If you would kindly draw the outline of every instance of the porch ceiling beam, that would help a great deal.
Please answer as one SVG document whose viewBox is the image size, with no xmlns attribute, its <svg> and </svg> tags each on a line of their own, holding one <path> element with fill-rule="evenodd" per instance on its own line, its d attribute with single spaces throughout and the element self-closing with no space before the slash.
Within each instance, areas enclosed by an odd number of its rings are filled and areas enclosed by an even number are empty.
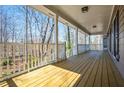
<svg viewBox="0 0 124 93">
<path fill-rule="evenodd" d="M 107 33 L 99 32 L 94 32 L 96 33 L 92 33 L 89 35 L 105 35 Z"/>
</svg>

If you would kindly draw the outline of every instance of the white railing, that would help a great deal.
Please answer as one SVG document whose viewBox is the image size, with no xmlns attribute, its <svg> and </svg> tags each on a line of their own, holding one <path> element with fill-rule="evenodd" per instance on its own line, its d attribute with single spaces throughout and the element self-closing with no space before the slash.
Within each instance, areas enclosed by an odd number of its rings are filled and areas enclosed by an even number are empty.
<svg viewBox="0 0 124 93">
<path fill-rule="evenodd" d="M 59 44 L 58 47 L 58 61 L 61 61 L 66 59 L 66 43 L 61 43 L 63 44 Z"/>
<path fill-rule="evenodd" d="M 103 50 L 103 44 L 90 44 L 90 50 Z"/>
<path fill-rule="evenodd" d="M 89 44 L 78 44 L 78 53 L 80 54 L 89 50 Z"/>
<path fill-rule="evenodd" d="M 103 44 L 78 44 L 78 53 L 80 54 L 85 52 L 89 50 L 103 50 Z"/>
<path fill-rule="evenodd" d="M 32 70 L 45 65 L 49 64 L 54 63 L 56 59 L 55 54 L 55 44 L 43 44 L 43 45 L 38 43 L 32 44 L 27 44 L 15 43 L 11 44 L 13 43 L 8 43 L 6 44 L 0 44 L 0 81 L 4 79 L 12 77 L 12 76 L 20 74 L 24 72 Z M 65 59 L 65 50 L 66 52 L 65 48 L 65 44 L 58 44 L 59 58 L 61 60 Z"/>
</svg>

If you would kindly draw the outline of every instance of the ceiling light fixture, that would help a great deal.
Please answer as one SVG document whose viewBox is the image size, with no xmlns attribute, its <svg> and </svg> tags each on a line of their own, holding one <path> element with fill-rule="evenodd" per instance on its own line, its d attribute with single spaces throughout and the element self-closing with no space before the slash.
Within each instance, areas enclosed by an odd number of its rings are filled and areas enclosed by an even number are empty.
<svg viewBox="0 0 124 93">
<path fill-rule="evenodd" d="M 89 8 L 88 6 L 85 6 L 81 8 L 82 13 L 84 13 L 88 12 Z"/>
<path fill-rule="evenodd" d="M 98 26 L 94 25 L 93 24 L 93 28 L 96 28 Z"/>
</svg>

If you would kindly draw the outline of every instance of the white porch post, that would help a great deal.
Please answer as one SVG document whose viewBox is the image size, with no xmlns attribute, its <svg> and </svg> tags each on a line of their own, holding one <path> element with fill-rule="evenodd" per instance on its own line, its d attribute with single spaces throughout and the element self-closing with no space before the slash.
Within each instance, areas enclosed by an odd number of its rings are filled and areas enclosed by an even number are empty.
<svg viewBox="0 0 124 93">
<path fill-rule="evenodd" d="M 77 51 L 77 56 L 79 54 L 78 51 L 78 29 L 77 27 L 76 34 L 76 39 Z"/>
<path fill-rule="evenodd" d="M 2 58 L 0 54 L 0 79 L 2 76 Z"/>
<path fill-rule="evenodd" d="M 55 52 L 56 58 L 56 62 L 58 62 L 58 15 L 55 15 L 54 19 L 55 23 L 55 51 L 56 53 Z"/>
<path fill-rule="evenodd" d="M 87 51 L 86 46 L 86 32 L 85 35 L 85 53 Z"/>
<path fill-rule="evenodd" d="M 90 41 L 90 34 L 89 37 L 89 50 L 91 50 Z"/>
</svg>

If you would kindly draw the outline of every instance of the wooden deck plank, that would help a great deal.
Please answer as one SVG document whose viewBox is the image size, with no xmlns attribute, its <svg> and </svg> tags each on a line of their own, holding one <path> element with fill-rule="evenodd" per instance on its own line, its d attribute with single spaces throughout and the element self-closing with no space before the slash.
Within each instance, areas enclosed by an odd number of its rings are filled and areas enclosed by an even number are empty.
<svg viewBox="0 0 124 93">
<path fill-rule="evenodd" d="M 107 62 L 106 62 L 104 53 L 103 52 L 102 61 L 102 87 L 108 87 L 109 86 L 108 73 L 107 66 Z"/>
<path fill-rule="evenodd" d="M 39 77 L 40 79 L 41 74 L 43 78 L 44 74 L 45 76 L 47 72 L 47 74 L 52 73 L 54 72 L 52 71 L 57 70 L 55 68 L 57 67 L 51 65 L 45 66 L 45 68 L 46 68 L 48 69 L 43 69 L 39 68 L 42 70 L 37 70 L 35 71 L 37 72 L 33 71 L 29 73 L 33 74 L 28 76 L 28 72 L 27 74 L 23 74 L 26 76 L 24 77 L 19 76 L 19 79 L 18 77 L 14 78 L 14 81 L 16 81 L 16 84 L 18 80 L 20 83 L 20 80 L 23 86 L 25 85 L 25 84 L 23 84 L 23 80 L 24 82 L 25 83 L 26 83 L 26 85 L 28 85 L 29 82 L 29 84 L 30 86 L 30 83 L 36 82 Z M 26 82 L 27 79 L 27 82 L 28 82 L 27 84 Z M 36 74 L 36 75 L 35 76 L 35 74 Z M 33 77 L 32 78 L 32 76 L 33 76 Z M 34 78 L 34 79 L 33 80 L 33 78 Z M 35 80 L 35 78 L 36 78 L 36 79 Z M 44 67 L 43 67 L 43 68 L 44 68 Z"/>
<path fill-rule="evenodd" d="M 41 68 L 37 69 L 27 73 L 25 73 L 21 75 L 16 77 L 15 79 L 29 79 L 31 77 L 35 77 L 35 75 L 37 75 L 43 71 L 48 69 L 48 70 L 52 69 L 52 66 L 50 65 L 46 66 L 45 66 Z"/>
<path fill-rule="evenodd" d="M 77 59 L 77 63 L 75 62 L 75 64 L 73 64 L 74 67 L 69 69 L 70 71 L 67 72 L 67 73 L 63 73 L 62 75 L 56 75 L 57 76 L 57 78 L 55 77 L 53 78 L 49 82 L 47 82 L 47 84 L 45 84 L 44 86 L 53 86 L 54 85 L 54 86 L 60 86 L 62 82 L 63 83 L 66 80 L 72 78 L 71 75 L 74 74 L 74 75 L 78 75 L 78 73 L 76 73 L 76 70 L 81 66 L 81 64 L 84 64 L 81 62 L 81 59 L 83 59 L 83 58 L 85 59 L 85 58 L 87 58 L 88 56 L 85 55 L 84 57 L 82 58 L 80 55 L 81 58 Z M 75 66 L 74 65 L 75 65 Z M 69 78 L 70 77 L 70 78 Z M 56 83 L 57 82 L 57 83 Z"/>
<path fill-rule="evenodd" d="M 106 64 L 108 72 L 109 84 L 111 87 L 117 87 L 117 83 L 113 73 L 110 65 L 109 62 L 110 61 L 109 58 L 108 59 L 106 52 L 105 55 L 105 59 L 107 66 Z"/>
<path fill-rule="evenodd" d="M 82 78 L 78 85 L 79 86 L 85 86 L 88 80 L 88 78 L 90 75 L 94 67 L 97 62 L 95 62 L 99 59 L 97 59 L 98 57 L 99 56 L 94 54 L 95 56 L 95 60 L 91 60 L 92 63 L 87 71 Z"/>
<path fill-rule="evenodd" d="M 75 66 L 68 70 L 71 70 L 69 71 L 67 70 L 62 73 L 63 72 L 60 72 L 53 77 L 48 80 L 47 81 L 43 86 L 49 86 L 54 85 L 55 86 L 59 86 L 61 83 L 62 82 L 66 79 L 70 78 L 66 76 L 66 74 L 70 74 L 75 73 L 70 71 L 77 68 L 78 68 L 78 64 L 76 68 Z M 80 65 L 80 64 L 79 63 L 79 65 Z M 61 74 L 61 75 L 60 76 L 60 74 Z M 40 84 L 40 86 L 41 86 L 41 85 Z"/>
<path fill-rule="evenodd" d="M 106 52 L 107 58 L 109 61 L 108 61 L 113 72 L 114 76 L 116 80 L 117 85 L 120 87 L 124 85 L 124 81 L 120 73 L 117 69 L 117 68 L 114 63 L 110 57 L 111 56 L 107 53 Z"/>
<path fill-rule="evenodd" d="M 94 67 L 95 62 L 93 62 L 90 66 L 89 70 L 87 70 L 87 71 L 82 78 L 78 85 L 78 87 L 83 87 L 87 84 L 86 83 L 91 71 L 92 71 L 93 65 Z"/>
<path fill-rule="evenodd" d="M 89 56 L 85 55 L 83 56 L 85 57 L 80 56 L 80 58 L 76 60 L 74 68 L 68 70 L 71 70 L 67 73 L 63 73 L 65 74 L 61 76 L 63 77 L 59 76 L 59 79 L 57 75 L 57 79 L 53 79 L 50 81 L 48 81 L 50 82 L 45 85 L 43 86 L 51 86 L 52 85 L 57 86 L 61 86 L 62 83 L 69 79 L 70 81 L 71 79 L 72 78 L 78 75 L 77 71 L 78 67 L 79 69 L 81 65 L 85 63 L 83 61 L 82 63 L 82 58 L 84 60 L 85 59 Z M 77 65 L 77 66 L 76 67 L 76 65 Z M 73 75 L 75 76 L 72 76 Z M 59 83 L 56 83 L 57 82 Z"/>
<path fill-rule="evenodd" d="M 85 86 L 90 87 L 92 87 L 94 83 L 98 69 L 99 63 L 99 59 L 98 59 L 95 64 L 89 77 L 88 76 L 88 80 Z"/>
<path fill-rule="evenodd" d="M 80 82 L 84 75 L 87 71 L 90 66 L 91 66 L 92 62 L 90 62 L 91 59 L 89 59 L 89 62 L 86 66 L 87 67 L 84 67 L 80 73 L 81 74 L 79 79 L 77 80 L 75 81 L 77 82 L 73 81 L 70 85 L 71 86 L 76 86 L 74 87 L 78 86 L 79 82 Z M 74 84 L 73 85 L 73 83 L 74 83 Z"/>
<path fill-rule="evenodd" d="M 87 64 L 85 65 L 80 69 L 79 70 L 80 75 L 79 75 L 74 79 L 72 81 L 69 86 L 73 87 L 71 86 L 77 86 L 78 83 L 86 72 L 88 68 L 88 67 L 93 63 L 89 61 L 93 58 L 91 56 L 88 60 L 87 58 Z"/>
<path fill-rule="evenodd" d="M 44 73 L 51 73 L 49 72 L 53 73 L 53 72 L 56 68 L 53 66 L 50 67 L 49 65 L 48 67 L 46 66 L 48 69 L 45 69 L 39 70 L 36 72 L 32 71 L 31 73 L 35 75 L 31 76 L 30 75 L 27 77 L 26 78 L 27 74 L 25 74 L 26 76 L 22 78 L 17 79 L 19 78 L 17 77 L 13 78 L 13 79 L 16 83 L 18 86 L 25 86 L 31 83 L 36 81 L 36 79 L 40 78 L 41 74 L 43 78 L 43 76 L 47 74 Z M 29 78 L 29 76 L 30 76 L 30 77 Z"/>
<path fill-rule="evenodd" d="M 56 75 L 57 75 L 62 71 L 64 70 L 58 67 L 54 67 L 56 68 L 51 71 L 42 75 L 38 78 L 34 81 L 36 82 L 32 82 L 32 84 L 28 84 L 28 86 L 36 86 L 40 83 L 42 83 L 42 85 L 44 81 L 45 82 L 49 80 L 51 79 L 49 78 L 51 78 Z M 69 67 L 68 65 L 68 68 L 72 66 L 71 64 Z M 65 66 L 66 68 L 66 65 Z M 53 70 L 54 70 L 54 71 L 53 72 Z"/>
<path fill-rule="evenodd" d="M 98 71 L 97 71 L 95 79 L 93 86 L 96 87 L 101 87 L 102 85 L 102 65 L 103 61 L 102 63 L 102 56 L 101 59 L 99 61 Z"/>
<path fill-rule="evenodd" d="M 77 80 L 81 78 L 82 74 L 81 71 L 83 70 L 84 72 L 85 67 L 88 67 L 86 66 L 90 64 L 89 60 L 93 57 L 89 57 L 88 59 L 82 60 L 83 64 L 84 62 L 85 64 L 80 65 L 79 69 L 75 72 L 80 73 L 75 77 L 70 79 L 68 79 L 60 86 L 74 86 L 74 85 L 77 81 Z M 74 73 L 72 76 L 73 77 Z M 71 77 L 71 76 L 70 75 L 70 77 Z"/>
<path fill-rule="evenodd" d="M 0 82 L 0 87 L 8 87 L 9 86 L 5 80 L 4 82 Z"/>
<path fill-rule="evenodd" d="M 76 70 L 78 69 L 80 65 L 79 63 L 79 66 L 73 68 L 75 69 L 73 71 L 69 71 L 60 77 L 58 79 L 58 76 L 56 80 L 53 80 L 44 86 L 53 86 L 51 85 L 57 86 L 61 86 L 62 83 L 69 79 L 69 80 L 74 77 L 72 76 L 74 73 L 74 76 L 78 75 L 77 71 Z M 76 71 L 76 72 L 72 72 L 75 71 Z M 55 83 L 58 82 L 60 83 Z M 70 68 L 70 70 L 71 70 L 71 69 Z"/>
</svg>

